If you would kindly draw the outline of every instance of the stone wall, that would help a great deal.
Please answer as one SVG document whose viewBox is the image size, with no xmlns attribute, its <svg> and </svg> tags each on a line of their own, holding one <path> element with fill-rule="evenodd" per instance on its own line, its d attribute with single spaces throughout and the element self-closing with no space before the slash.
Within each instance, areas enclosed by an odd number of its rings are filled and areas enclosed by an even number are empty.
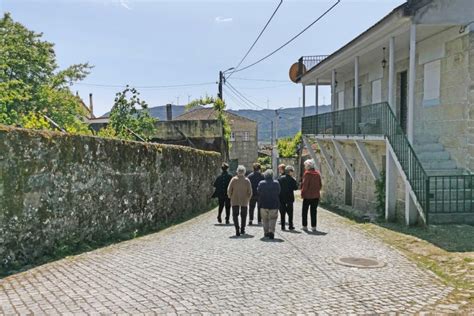
<svg viewBox="0 0 474 316">
<path fill-rule="evenodd" d="M 157 121 L 155 125 L 156 129 L 155 135 L 152 137 L 152 141 L 157 143 L 186 146 L 208 151 L 212 151 L 219 152 L 224 161 L 228 160 L 228 147 L 224 138 L 224 133 L 222 123 L 218 120 L 174 120 L 172 121 Z"/>
<path fill-rule="evenodd" d="M 352 182 L 352 196 L 350 198 L 352 205 L 347 205 L 346 196 L 346 169 L 342 161 L 338 155 L 332 142 L 328 141 L 322 141 L 335 167 L 335 174 L 331 175 L 324 157 L 318 151 L 317 155 L 320 162 L 323 186 L 321 194 L 322 202 L 346 208 L 358 215 L 366 215 L 370 217 L 376 217 L 377 213 L 376 191 L 375 182 L 368 168 L 353 141 L 340 141 L 341 146 L 345 154 L 348 161 L 354 169 L 356 180 Z M 385 169 L 385 160 L 386 150 L 385 143 L 380 142 L 366 142 L 365 144 L 370 156 L 379 172 Z M 398 186 L 397 193 L 397 221 L 403 221 L 404 217 L 405 186 L 401 176 L 399 174 L 397 180 Z"/>
<path fill-rule="evenodd" d="M 238 159 L 239 165 L 244 165 L 247 170 L 252 170 L 253 163 L 257 162 L 258 154 L 258 137 L 257 122 L 235 116 L 229 116 L 228 117 L 232 132 L 234 137 L 231 141 L 231 146 L 229 155 L 231 159 Z M 246 131 L 248 134 L 248 139 L 245 138 Z"/>
<path fill-rule="evenodd" d="M 0 126 L 0 248 L 1 268 L 5 269 L 30 263 L 45 255 L 51 255 L 61 247 L 107 239 L 126 233 L 149 231 L 176 220 L 207 209 L 210 205 L 210 197 L 213 191 L 212 184 L 219 168 L 220 154 L 202 151 L 184 147 L 125 141 L 28 130 Z"/>
</svg>

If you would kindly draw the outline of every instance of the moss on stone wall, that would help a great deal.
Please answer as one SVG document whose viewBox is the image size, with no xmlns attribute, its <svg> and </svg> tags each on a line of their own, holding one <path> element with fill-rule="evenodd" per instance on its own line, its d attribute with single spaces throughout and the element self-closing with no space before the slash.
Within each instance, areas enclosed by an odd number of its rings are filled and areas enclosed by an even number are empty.
<svg viewBox="0 0 474 316">
<path fill-rule="evenodd" d="M 220 154 L 197 150 L 185 147 L 116 140 L 86 136 L 76 136 L 61 133 L 36 131 L 0 126 L 0 273 L 37 261 L 41 257 L 50 256 L 65 248 L 75 247 L 81 244 L 97 244 L 103 241 L 154 230 L 178 219 L 208 209 L 212 192 L 212 183 L 219 170 Z"/>
</svg>

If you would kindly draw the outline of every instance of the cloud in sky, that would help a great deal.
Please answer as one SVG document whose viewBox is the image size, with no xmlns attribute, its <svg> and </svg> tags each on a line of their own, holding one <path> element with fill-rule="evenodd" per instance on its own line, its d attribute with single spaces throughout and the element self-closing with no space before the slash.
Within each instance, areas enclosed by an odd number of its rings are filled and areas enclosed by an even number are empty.
<svg viewBox="0 0 474 316">
<path fill-rule="evenodd" d="M 215 18 L 215 22 L 218 23 L 228 23 L 233 21 L 233 18 L 231 17 L 225 17 L 219 16 Z"/>
<path fill-rule="evenodd" d="M 132 10 L 130 6 L 129 5 L 129 1 L 127 0 L 120 0 L 120 5 L 126 9 L 128 10 Z"/>
</svg>

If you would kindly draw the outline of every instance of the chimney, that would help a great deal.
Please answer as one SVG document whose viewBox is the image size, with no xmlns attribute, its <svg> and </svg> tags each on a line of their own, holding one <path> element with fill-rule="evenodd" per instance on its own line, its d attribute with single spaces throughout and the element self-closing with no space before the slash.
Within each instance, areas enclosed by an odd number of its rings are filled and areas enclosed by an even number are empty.
<svg viewBox="0 0 474 316">
<path fill-rule="evenodd" d="M 166 113 L 167 121 L 171 121 L 172 119 L 172 104 L 167 104 L 166 107 Z"/>
<path fill-rule="evenodd" d="M 94 118 L 93 103 L 93 95 L 91 92 L 89 95 L 89 106 L 91 117 L 92 118 Z"/>
</svg>

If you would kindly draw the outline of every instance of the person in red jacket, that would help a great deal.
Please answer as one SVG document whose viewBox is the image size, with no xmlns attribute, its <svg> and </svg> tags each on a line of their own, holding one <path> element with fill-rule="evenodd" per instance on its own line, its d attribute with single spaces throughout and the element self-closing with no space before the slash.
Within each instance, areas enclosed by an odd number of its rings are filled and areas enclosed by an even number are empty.
<svg viewBox="0 0 474 316">
<path fill-rule="evenodd" d="M 315 170 L 315 164 L 314 160 L 306 160 L 304 163 L 305 171 L 303 177 L 301 188 L 301 197 L 303 198 L 302 215 L 302 222 L 303 230 L 307 231 L 307 223 L 308 209 L 310 209 L 311 225 L 313 231 L 316 231 L 317 219 L 317 208 L 320 197 L 320 192 L 322 185 L 321 176 L 319 171 Z"/>
</svg>

